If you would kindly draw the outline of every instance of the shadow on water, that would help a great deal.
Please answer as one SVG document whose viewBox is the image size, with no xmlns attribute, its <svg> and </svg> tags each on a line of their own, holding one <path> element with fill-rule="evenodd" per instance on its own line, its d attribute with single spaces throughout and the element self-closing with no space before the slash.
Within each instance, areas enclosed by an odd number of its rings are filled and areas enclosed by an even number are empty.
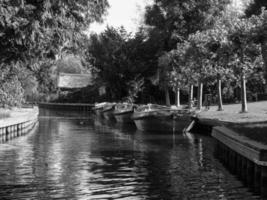
<svg viewBox="0 0 267 200">
<path fill-rule="evenodd" d="M 38 130 L 26 138 L 12 141 L 4 146 L 0 146 L 0 199 L 102 199 L 175 199 L 259 199 L 259 197 L 253 195 L 213 157 L 214 140 L 210 137 L 194 134 L 182 134 L 148 133 L 139 131 L 132 125 L 124 125 L 97 119 L 92 115 L 69 112 L 43 110 L 40 117 Z"/>
</svg>

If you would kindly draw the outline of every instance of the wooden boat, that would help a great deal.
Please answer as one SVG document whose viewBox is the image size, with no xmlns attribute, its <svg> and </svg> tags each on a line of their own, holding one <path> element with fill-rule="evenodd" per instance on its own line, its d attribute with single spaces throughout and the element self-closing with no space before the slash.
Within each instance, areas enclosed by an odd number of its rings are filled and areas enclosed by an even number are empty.
<svg viewBox="0 0 267 200">
<path fill-rule="evenodd" d="M 116 119 L 117 122 L 124 123 L 134 123 L 133 118 L 132 120 L 132 116 L 133 114 L 135 105 L 126 103 L 121 103 L 123 104 L 118 104 L 115 106 L 114 115 Z"/>
<path fill-rule="evenodd" d="M 92 109 L 96 115 L 96 116 L 100 117 L 104 116 L 102 114 L 102 110 L 105 109 L 103 108 L 109 104 L 108 102 L 104 102 L 100 103 L 95 103 L 94 107 Z"/>
<path fill-rule="evenodd" d="M 188 110 L 174 109 L 169 107 L 149 104 L 145 106 L 137 108 L 135 111 L 133 115 L 133 119 L 136 125 L 137 129 L 144 131 L 168 132 L 180 132 L 190 124 L 192 113 Z"/>
<path fill-rule="evenodd" d="M 115 107 L 116 103 L 110 103 L 106 105 L 105 105 L 103 109 L 101 110 L 101 114 L 103 115 L 105 119 L 110 120 L 115 120 L 114 113 L 113 114 Z"/>
</svg>

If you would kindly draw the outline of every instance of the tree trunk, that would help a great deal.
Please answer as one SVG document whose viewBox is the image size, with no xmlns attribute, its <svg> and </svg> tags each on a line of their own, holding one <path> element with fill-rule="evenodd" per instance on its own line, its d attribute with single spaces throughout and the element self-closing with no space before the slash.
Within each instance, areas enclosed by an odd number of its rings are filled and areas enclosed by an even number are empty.
<svg viewBox="0 0 267 200">
<path fill-rule="evenodd" d="M 193 106 L 193 91 L 194 87 L 192 83 L 189 88 L 189 95 L 188 102 L 189 108 L 190 110 Z"/>
<path fill-rule="evenodd" d="M 241 96 L 242 94 L 241 98 L 242 104 L 241 113 L 244 113 L 248 111 L 247 107 L 247 103 L 246 90 L 246 81 L 245 76 L 246 75 L 242 74 L 241 81 Z"/>
<path fill-rule="evenodd" d="M 170 106 L 170 99 L 169 90 L 167 86 L 165 88 L 165 95 L 166 105 L 169 106 Z"/>
<path fill-rule="evenodd" d="M 180 88 L 177 88 L 176 93 L 176 106 L 179 107 L 180 105 Z"/>
<path fill-rule="evenodd" d="M 265 76 L 264 76 L 267 81 L 267 38 L 263 40 L 261 44 L 261 49 L 262 57 L 264 62 L 265 68 L 264 67 L 265 71 L 264 69 L 265 73 Z M 265 92 L 267 92 L 267 85 L 265 85 Z"/>
<path fill-rule="evenodd" d="M 198 110 L 202 109 L 202 105 L 203 91 L 203 83 L 200 81 L 199 80 L 198 87 L 198 103 L 197 108 Z"/>
<path fill-rule="evenodd" d="M 221 86 L 221 78 L 219 74 L 217 76 L 217 85 L 218 99 L 218 111 L 222 111 L 223 109 L 222 97 Z"/>
</svg>

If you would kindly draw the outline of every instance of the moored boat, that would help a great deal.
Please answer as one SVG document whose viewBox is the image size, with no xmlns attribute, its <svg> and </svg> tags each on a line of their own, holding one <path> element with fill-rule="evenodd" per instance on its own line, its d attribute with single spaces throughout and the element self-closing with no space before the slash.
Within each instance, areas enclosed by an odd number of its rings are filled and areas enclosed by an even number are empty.
<svg viewBox="0 0 267 200">
<path fill-rule="evenodd" d="M 106 106 L 110 103 L 107 102 L 104 102 L 100 103 L 95 103 L 95 104 L 92 110 L 93 110 L 96 115 L 96 116 L 101 117 L 102 117 L 102 111 L 104 108 Z"/>
<path fill-rule="evenodd" d="M 115 106 L 114 115 L 115 117 L 117 122 L 124 123 L 134 123 L 133 119 L 132 118 L 133 113 L 134 111 L 134 107 L 136 107 L 132 104 L 124 103 L 120 103 L 122 104 L 118 104 Z"/>
<path fill-rule="evenodd" d="M 110 120 L 115 120 L 114 113 L 114 111 L 116 103 L 110 103 L 106 105 L 105 105 L 101 112 L 105 119 Z"/>
<path fill-rule="evenodd" d="M 174 109 L 169 107 L 149 104 L 148 105 L 141 107 L 137 108 L 134 113 L 133 115 L 133 119 L 136 125 L 137 129 L 144 131 L 168 132 L 181 132 L 190 123 L 192 114 L 189 110 Z"/>
</svg>

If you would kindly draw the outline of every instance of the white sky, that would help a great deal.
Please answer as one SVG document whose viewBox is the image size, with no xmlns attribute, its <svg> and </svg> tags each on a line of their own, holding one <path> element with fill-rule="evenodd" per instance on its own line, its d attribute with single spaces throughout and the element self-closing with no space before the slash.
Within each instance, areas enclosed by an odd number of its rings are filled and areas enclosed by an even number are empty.
<svg viewBox="0 0 267 200">
<path fill-rule="evenodd" d="M 131 32 L 135 32 L 137 28 L 139 23 L 142 22 L 145 6 L 151 2 L 153 1 L 151 0 L 108 0 L 110 5 L 110 7 L 108 10 L 108 14 L 105 18 L 105 20 L 103 24 L 101 24 L 95 23 L 90 26 L 89 32 L 94 32 L 98 33 L 104 30 L 107 25 L 118 27 L 123 26 L 127 29 L 126 30 Z"/>
<path fill-rule="evenodd" d="M 90 28 L 88 31 L 89 33 L 92 32 L 100 33 L 101 32 L 105 29 L 107 25 L 111 26 L 116 27 L 124 26 L 128 32 L 134 32 L 136 31 L 139 24 L 142 23 L 144 13 L 146 5 L 150 4 L 154 1 L 152 0 L 108 0 L 110 5 L 110 8 L 108 9 L 108 13 L 106 17 L 104 17 L 104 23 L 100 24 L 99 23 L 95 23 L 91 24 Z M 244 2 L 251 1 L 249 0 L 232 0 L 232 4 L 235 9 L 239 10 L 244 6 L 242 6 Z"/>
</svg>

